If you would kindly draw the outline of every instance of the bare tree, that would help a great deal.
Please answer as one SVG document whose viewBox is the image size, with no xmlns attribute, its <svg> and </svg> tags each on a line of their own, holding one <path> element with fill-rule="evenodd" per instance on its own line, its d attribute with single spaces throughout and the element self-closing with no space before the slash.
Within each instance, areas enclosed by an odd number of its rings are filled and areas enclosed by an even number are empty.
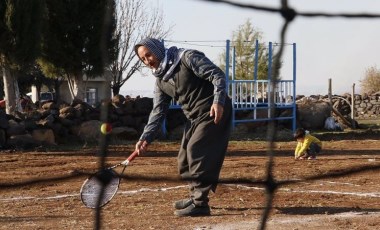
<svg viewBox="0 0 380 230">
<path fill-rule="evenodd" d="M 112 78 L 111 87 L 114 95 L 119 95 L 120 89 L 131 76 L 142 68 L 141 63 L 136 56 L 134 49 L 134 45 L 142 39 L 146 37 L 152 37 L 160 39 L 166 38 L 172 28 L 164 29 L 163 13 L 158 7 L 149 9 L 146 5 L 144 0 L 116 0 L 117 8 L 117 27 L 115 33 L 119 40 L 117 50 L 118 58 L 114 61 L 111 64 L 108 68 Z"/>
<path fill-rule="evenodd" d="M 361 89 L 362 93 L 372 93 L 380 91 L 380 69 L 377 69 L 376 66 L 372 66 L 372 67 L 367 68 L 365 74 L 364 79 L 360 81 L 361 85 Z"/>
</svg>

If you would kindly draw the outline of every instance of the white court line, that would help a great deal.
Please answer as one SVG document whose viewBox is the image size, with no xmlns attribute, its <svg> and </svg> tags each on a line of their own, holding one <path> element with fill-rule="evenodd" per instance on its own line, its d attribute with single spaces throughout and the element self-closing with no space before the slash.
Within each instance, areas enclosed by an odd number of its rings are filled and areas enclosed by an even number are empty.
<svg viewBox="0 0 380 230">
<path fill-rule="evenodd" d="M 296 192 L 299 193 L 299 192 L 306 193 L 317 193 L 330 194 L 347 195 L 363 197 L 369 197 L 380 198 L 380 193 L 372 192 L 374 193 L 370 193 L 352 192 L 344 192 L 332 191 L 326 190 L 328 191 L 318 190 L 303 190 L 285 189 L 279 189 L 282 191 Z"/>
<path fill-rule="evenodd" d="M 40 197 L 27 196 L 27 197 L 22 196 L 16 197 L 4 198 L 0 198 L 0 201 L 9 201 L 26 200 L 44 200 L 59 199 L 63 198 L 79 196 L 79 193 L 77 194 L 60 195 L 56 196 Z"/>
<path fill-rule="evenodd" d="M 331 229 L 326 220 L 330 220 L 334 218 L 345 219 L 350 219 L 351 222 L 355 218 L 360 218 L 363 216 L 376 218 L 376 217 L 380 216 L 380 212 L 345 212 L 341 213 L 333 214 L 317 216 L 319 215 L 313 215 L 310 217 L 305 216 L 299 217 L 273 217 L 269 220 L 267 222 L 268 229 L 299 229 L 293 227 L 298 224 L 305 225 L 310 225 L 310 223 L 322 223 L 326 222 L 326 225 L 320 224 L 319 228 L 323 226 L 328 227 L 327 229 Z M 211 230 L 238 230 L 249 230 L 258 228 L 260 222 L 256 220 L 251 221 L 246 221 L 230 222 L 219 224 L 202 225 L 201 227 L 195 227 L 194 230 L 202 230 L 206 229 Z"/>
<path fill-rule="evenodd" d="M 179 186 L 163 188 L 154 189 L 148 188 L 142 188 L 137 190 L 133 190 L 127 191 L 118 192 L 118 194 L 134 194 L 144 192 L 161 192 L 161 191 L 165 192 L 171 190 L 187 187 L 189 187 L 186 185 L 183 185 Z"/>
<path fill-rule="evenodd" d="M 28 196 L 24 196 L 5 198 L 0 198 L 0 201 L 6 201 L 4 202 L 23 200 L 46 200 L 59 199 L 71 197 L 78 197 L 81 195 L 78 193 L 74 194 L 62 195 L 55 196 L 41 197 Z M 124 195 L 141 193 L 146 192 L 165 192 L 171 190 L 187 187 L 189 187 L 186 185 L 180 185 L 182 186 L 178 186 L 163 188 L 154 189 L 150 188 L 143 188 L 136 190 L 122 191 L 118 191 L 117 195 L 118 194 L 122 194 Z"/>
<path fill-rule="evenodd" d="M 332 194 L 347 195 L 363 197 L 373 197 L 377 198 L 380 197 L 380 193 L 375 192 L 371 193 L 351 192 L 343 192 L 327 190 L 300 190 L 294 189 L 280 188 L 279 191 L 283 191 L 287 192 L 298 193 L 302 192 L 303 193 L 315 193 Z M 250 189 L 257 190 L 265 190 L 265 188 L 259 187 L 254 187 L 242 185 L 234 185 L 228 184 L 228 186 L 235 186 L 238 188 Z"/>
<path fill-rule="evenodd" d="M 372 193 L 350 192 L 343 192 L 327 190 L 323 191 L 324 190 L 299 190 L 293 189 L 281 188 L 278 190 L 285 192 L 300 193 L 298 192 L 307 193 L 317 193 L 330 194 L 347 195 L 363 197 L 373 197 L 377 198 L 380 197 L 380 193 L 375 193 L 377 192 Z M 63 195 L 43 197 L 25 196 L 14 197 L 4 198 L 0 198 L 0 201 L 5 201 L 5 202 L 21 200 L 49 200 L 66 198 L 71 197 L 78 197 L 80 196 L 79 192 L 74 194 Z M 179 189 L 181 188 L 188 187 L 188 185 L 180 185 L 180 186 L 152 189 L 154 188 L 143 188 L 136 190 L 119 191 L 117 194 L 127 195 L 140 193 L 147 192 L 165 192 L 171 190 Z M 261 187 L 253 187 L 244 185 L 236 184 L 223 184 L 227 186 L 232 186 L 238 188 L 258 190 L 266 190 Z M 334 182 L 326 182 L 329 183 L 336 183 Z M 347 183 L 340 183 L 343 184 L 351 184 Z"/>
<path fill-rule="evenodd" d="M 349 185 L 354 186 L 361 187 L 362 185 L 353 184 L 353 183 L 338 182 L 329 181 L 325 181 L 326 183 L 335 184 Z"/>
<path fill-rule="evenodd" d="M 312 183 L 308 182 L 304 181 L 306 182 L 299 182 L 299 184 L 303 184 L 311 186 L 323 186 L 327 184 L 340 185 L 346 185 L 350 186 L 361 187 L 362 185 L 355 184 L 351 183 L 343 182 L 325 181 L 323 181 L 320 183 Z"/>
<path fill-rule="evenodd" d="M 320 183 L 316 185 L 324 185 L 324 183 L 327 184 L 345 185 L 360 187 L 363 185 L 353 184 L 354 183 L 341 182 L 327 181 L 323 181 Z M 300 183 L 312 185 L 312 183 L 308 182 L 302 182 Z"/>
</svg>

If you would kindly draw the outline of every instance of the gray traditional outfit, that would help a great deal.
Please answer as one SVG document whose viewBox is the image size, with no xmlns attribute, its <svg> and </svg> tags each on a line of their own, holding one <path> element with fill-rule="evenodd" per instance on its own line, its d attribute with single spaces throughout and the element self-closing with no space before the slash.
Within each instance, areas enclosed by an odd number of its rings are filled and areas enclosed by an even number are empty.
<svg viewBox="0 0 380 230">
<path fill-rule="evenodd" d="M 146 46 L 160 61 L 160 67 L 152 72 L 156 77 L 154 103 L 148 122 L 140 139 L 149 143 L 153 141 L 165 117 L 172 99 L 176 100 L 180 104 L 183 111 L 188 120 L 186 124 L 178 157 L 178 166 L 181 177 L 186 180 L 190 181 L 190 199 L 194 206 L 199 207 L 208 207 L 208 195 L 210 190 L 215 191 L 226 152 L 230 134 L 231 124 L 231 101 L 226 92 L 226 84 L 225 75 L 222 70 L 209 60 L 203 53 L 196 50 L 186 50 L 173 47 L 166 49 L 161 42 L 156 39 L 148 38 L 142 41 L 135 46 L 136 53 L 139 46 Z M 210 110 L 213 103 L 217 103 L 224 107 L 222 118 L 218 124 L 214 124 L 214 118 L 210 116 Z"/>
</svg>

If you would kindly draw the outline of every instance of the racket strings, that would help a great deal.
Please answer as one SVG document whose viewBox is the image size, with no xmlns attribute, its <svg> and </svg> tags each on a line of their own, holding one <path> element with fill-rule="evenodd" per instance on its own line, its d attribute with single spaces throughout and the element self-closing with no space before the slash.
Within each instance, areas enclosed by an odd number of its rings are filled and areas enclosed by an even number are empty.
<svg viewBox="0 0 380 230">
<path fill-rule="evenodd" d="M 83 184 L 81 192 L 81 198 L 83 203 L 88 207 L 92 208 L 101 207 L 108 203 L 113 197 L 116 193 L 120 182 L 120 178 L 116 174 L 115 172 L 111 171 L 112 174 L 107 176 L 106 180 L 100 176 L 94 176 L 90 178 Z M 101 199 L 99 200 L 99 196 L 101 195 L 102 188 L 103 192 Z"/>
</svg>

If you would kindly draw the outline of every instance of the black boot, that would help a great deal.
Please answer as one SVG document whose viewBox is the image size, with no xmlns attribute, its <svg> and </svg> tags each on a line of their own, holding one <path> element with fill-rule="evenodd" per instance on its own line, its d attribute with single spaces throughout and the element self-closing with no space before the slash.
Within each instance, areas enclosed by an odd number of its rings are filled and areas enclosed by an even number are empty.
<svg viewBox="0 0 380 230">
<path fill-rule="evenodd" d="M 174 212 L 175 215 L 180 217 L 193 216 L 191 217 L 198 216 L 209 216 L 210 214 L 210 208 L 207 204 L 207 206 L 196 206 L 193 202 L 192 204 L 185 208 Z"/>
<path fill-rule="evenodd" d="M 175 209 L 179 210 L 182 209 L 186 208 L 192 204 L 193 203 L 192 199 L 188 198 L 188 199 L 179 200 L 175 202 L 174 203 L 173 205 Z"/>
</svg>

